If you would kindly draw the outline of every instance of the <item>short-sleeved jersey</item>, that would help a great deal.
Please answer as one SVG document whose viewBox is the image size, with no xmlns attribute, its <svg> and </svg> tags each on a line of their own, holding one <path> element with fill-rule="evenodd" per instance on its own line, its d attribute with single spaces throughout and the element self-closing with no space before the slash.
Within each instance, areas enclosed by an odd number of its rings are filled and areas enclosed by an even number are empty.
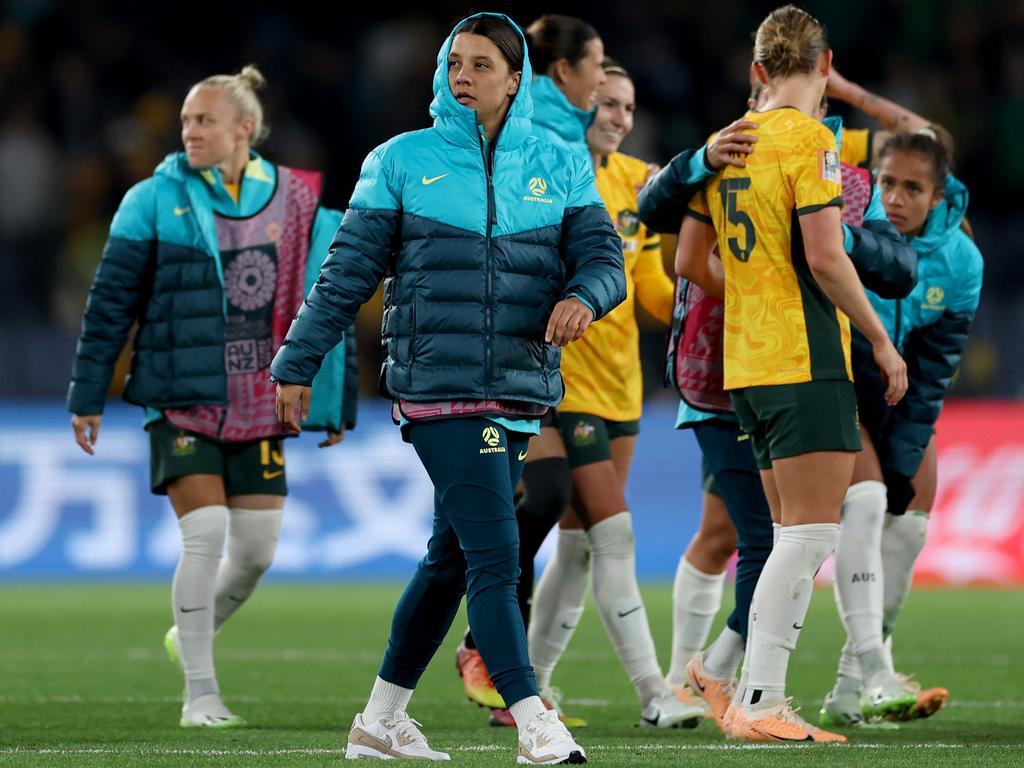
<svg viewBox="0 0 1024 768">
<path fill-rule="evenodd" d="M 851 379 L 849 319 L 830 302 L 812 275 L 806 259 L 798 216 L 842 204 L 841 173 L 835 137 L 827 127 L 791 107 L 761 112 L 748 112 L 744 119 L 758 123 L 758 142 L 744 169 L 729 166 L 710 180 L 691 202 L 688 214 L 715 226 L 725 271 L 724 362 L 725 388 L 802 383 L 814 380 Z"/>
<path fill-rule="evenodd" d="M 873 132 L 869 129 L 852 129 L 843 127 L 840 150 L 840 161 L 849 165 L 863 167 L 868 167 L 871 159 Z"/>
<path fill-rule="evenodd" d="M 582 338 L 566 347 L 562 354 L 561 371 L 565 385 L 565 396 L 559 408 L 566 411 L 590 413 L 611 421 L 632 421 L 641 417 L 643 385 L 639 357 L 639 331 L 635 315 L 635 305 L 637 300 L 650 314 L 668 324 L 673 306 L 674 286 L 663 267 L 660 236 L 650 231 L 640 222 L 637 212 L 638 189 L 642 187 L 649 172 L 647 164 L 639 159 L 617 152 L 601 158 L 595 170 L 597 188 L 622 242 L 627 287 L 626 300 L 599 321 L 590 325 Z"/>
</svg>

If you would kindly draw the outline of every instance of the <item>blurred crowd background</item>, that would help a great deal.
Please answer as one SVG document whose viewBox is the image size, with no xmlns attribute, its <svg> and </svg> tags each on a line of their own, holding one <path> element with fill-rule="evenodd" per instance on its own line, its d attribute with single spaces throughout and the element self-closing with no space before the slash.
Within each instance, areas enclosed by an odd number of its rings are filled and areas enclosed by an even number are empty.
<svg viewBox="0 0 1024 768">
<path fill-rule="evenodd" d="M 638 87 L 637 128 L 623 149 L 659 164 L 740 115 L 745 108 L 752 31 L 776 4 L 735 0 L 610 3 L 463 2 L 310 4 L 160 3 L 36 0 L 5 0 L 0 29 L 0 398 L 51 398 L 64 396 L 84 302 L 114 211 L 127 188 L 149 175 L 166 153 L 180 149 L 178 111 L 189 86 L 209 74 L 237 72 L 244 63 L 257 63 L 269 82 L 263 98 L 273 133 L 260 150 L 275 162 L 326 171 L 325 203 L 343 209 L 367 151 L 398 132 L 426 127 L 436 53 L 453 22 L 474 10 L 503 10 L 524 26 L 546 11 L 587 18 L 603 37 L 607 52 L 627 65 Z M 969 219 L 987 265 L 982 303 L 954 392 L 969 397 L 1024 398 L 1024 270 L 1020 262 L 1024 240 L 1024 153 L 1018 145 L 1024 120 L 1024 1 L 862 0 L 841 3 L 816 0 L 801 4 L 828 25 L 837 66 L 845 76 L 947 127 L 957 142 L 956 171 L 972 192 Z M 357 325 L 365 390 L 374 390 L 379 360 L 379 307 L 367 306 Z M 672 397 L 661 385 L 663 330 L 645 320 L 644 363 L 650 396 Z M 834 103 L 849 125 L 869 128 L 870 122 Z"/>
</svg>

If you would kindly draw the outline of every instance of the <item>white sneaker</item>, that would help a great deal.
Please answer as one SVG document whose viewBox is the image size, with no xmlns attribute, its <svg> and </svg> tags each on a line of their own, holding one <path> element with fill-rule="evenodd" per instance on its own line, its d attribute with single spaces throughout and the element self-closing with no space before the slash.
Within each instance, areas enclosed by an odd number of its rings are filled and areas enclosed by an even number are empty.
<svg viewBox="0 0 1024 768">
<path fill-rule="evenodd" d="M 547 765 L 560 764 L 583 764 L 587 762 L 585 752 L 575 741 L 554 710 L 547 710 L 529 720 L 519 731 L 519 747 L 517 764 Z"/>
<path fill-rule="evenodd" d="M 220 729 L 244 727 L 248 724 L 245 719 L 232 713 L 223 703 L 219 694 L 209 694 L 195 699 L 186 703 L 183 708 L 180 723 L 181 728 L 188 728 L 199 727 Z"/>
<path fill-rule="evenodd" d="M 689 704 L 679 700 L 673 693 L 655 698 L 643 711 L 641 719 L 639 723 L 640 727 L 673 728 L 695 728 L 702 720 L 706 710 L 698 704 Z"/>
<path fill-rule="evenodd" d="M 382 718 L 371 724 L 364 720 L 362 712 L 356 715 L 349 733 L 346 754 L 346 759 L 358 759 L 363 758 L 440 761 L 448 761 L 451 757 L 446 753 L 432 750 L 419 728 L 420 723 L 410 718 L 406 712 L 399 710 L 390 718 Z"/>
</svg>

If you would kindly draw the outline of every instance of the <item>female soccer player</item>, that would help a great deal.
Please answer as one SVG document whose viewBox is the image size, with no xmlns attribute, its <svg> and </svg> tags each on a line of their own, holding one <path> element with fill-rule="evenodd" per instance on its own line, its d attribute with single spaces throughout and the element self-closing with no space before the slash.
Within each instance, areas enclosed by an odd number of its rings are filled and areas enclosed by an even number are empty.
<svg viewBox="0 0 1024 768">
<path fill-rule="evenodd" d="M 546 15 L 534 21 L 526 30 L 532 64 L 535 72 L 531 88 L 534 105 L 532 132 L 538 138 L 569 150 L 588 163 L 592 160 L 586 141 L 586 130 L 593 119 L 596 90 L 605 77 L 601 64 L 604 53 L 602 40 L 592 26 L 577 17 Z M 524 623 L 529 626 L 531 601 L 534 584 L 534 559 L 545 538 L 569 505 L 572 485 L 566 455 L 553 408 L 542 418 L 540 433 L 531 438 L 521 481 L 523 492 L 516 504 L 520 546 L 520 573 L 517 596 Z M 456 653 L 456 662 L 467 698 L 492 710 L 492 723 L 511 725 L 511 721 L 482 660 L 471 631 L 467 632 Z M 555 707 L 554 692 L 544 691 L 545 699 Z"/>
<path fill-rule="evenodd" d="M 351 724 L 347 756 L 447 760 L 447 754 L 432 750 L 406 711 L 414 688 L 448 630 L 465 593 L 472 632 L 497 689 L 519 726 L 519 763 L 585 763 L 585 753 L 538 696 L 514 589 L 518 572 L 518 536 L 512 499 L 531 436 L 539 430 L 539 416 L 562 399 L 559 350 L 626 298 L 621 243 L 597 195 L 588 163 L 571 152 L 531 136 L 531 69 L 522 32 L 504 15 L 478 14 L 458 24 L 440 49 L 431 110 L 435 127 L 396 136 L 369 154 L 327 261 L 271 368 L 279 387 L 279 418 L 297 428 L 296 409 L 304 413 L 318 364 L 386 276 L 383 337 L 388 351 L 382 382 L 394 402 L 393 411 L 435 486 L 434 530 L 426 554 L 396 607 L 387 650 L 368 702 Z"/>
<path fill-rule="evenodd" d="M 636 87 L 624 67 L 607 59 L 604 68 L 607 80 L 598 87 L 597 114 L 587 134 L 600 193 L 622 239 L 627 273 L 627 300 L 602 321 L 594 325 L 583 342 L 567 350 L 561 366 L 567 392 L 558 412 L 558 422 L 572 474 L 574 494 L 571 510 L 561 520 L 557 550 L 538 584 L 530 633 L 530 653 L 541 690 L 545 690 L 582 614 L 588 579 L 592 580 L 595 599 L 606 630 L 642 704 L 641 725 L 663 727 L 698 724 L 703 712 L 700 707 L 684 705 L 669 692 L 661 672 L 637 582 L 632 527 L 625 494 L 642 408 L 642 383 L 639 356 L 639 333 L 635 316 L 635 299 L 652 315 L 667 324 L 671 317 L 674 286 L 662 267 L 659 235 L 648 233 L 637 217 L 637 190 L 642 187 L 650 170 L 645 162 L 618 152 L 619 146 L 632 129 Z"/>
<path fill-rule="evenodd" d="M 919 255 L 919 280 L 913 292 L 905 299 L 891 302 L 869 293 L 869 298 L 907 361 L 909 384 L 907 395 L 896 408 L 887 409 L 880 404 L 879 385 L 859 335 L 854 337 L 854 367 L 864 451 L 858 458 L 846 503 L 840 552 L 847 547 L 847 535 L 857 534 L 846 557 L 855 559 L 852 573 L 870 576 L 836 591 L 848 633 L 835 686 L 825 699 L 821 721 L 835 725 L 860 724 L 862 705 L 872 706 L 873 678 L 881 669 L 892 675 L 892 655 L 881 643 L 889 639 L 910 589 L 914 562 L 924 544 L 927 516 L 936 495 L 937 470 L 934 440 L 935 424 L 952 377 L 958 365 L 980 297 L 984 262 L 978 248 L 961 227 L 968 203 L 968 190 L 949 171 L 949 159 L 943 144 L 927 129 L 921 132 L 895 134 L 881 149 L 877 181 L 888 217 Z M 920 686 L 903 682 L 901 707 L 873 707 L 872 713 L 902 720 L 931 715 L 949 699 L 945 689 L 920 690 Z M 847 519 L 856 510 L 857 531 L 847 531 Z"/>
<path fill-rule="evenodd" d="M 841 179 L 835 136 L 816 119 L 832 60 L 824 28 L 808 14 L 790 5 L 772 12 L 759 27 L 755 40 L 754 69 L 769 91 L 762 111 L 745 116 L 757 125 L 758 145 L 742 169 L 729 167 L 704 188 L 682 227 L 677 261 L 708 293 L 725 295 L 724 381 L 744 432 L 751 440 L 772 514 L 783 526 L 754 591 L 743 678 L 723 723 L 733 737 L 757 741 L 788 740 L 841 741 L 845 738 L 810 726 L 791 709 L 785 697 L 785 673 L 810 601 L 813 574 L 835 547 L 841 503 L 852 474 L 855 452 L 860 449 L 849 357 L 849 320 L 865 332 L 887 383 L 885 401 L 896 404 L 906 389 L 906 368 L 867 299 L 843 247 L 844 233 L 840 223 Z M 722 262 L 710 254 L 717 239 L 721 246 Z"/>
<path fill-rule="evenodd" d="M 188 92 L 181 113 L 183 151 L 169 155 L 148 178 L 128 191 L 113 221 L 86 308 L 67 400 L 77 443 L 92 455 L 114 366 L 134 322 L 139 326 L 125 399 L 145 407 L 151 450 L 151 490 L 169 497 L 181 525 L 182 551 L 172 585 L 174 625 L 166 637 L 167 651 L 183 665 L 187 691 L 180 726 L 222 728 L 246 724 L 222 703 L 213 665 L 213 635 L 250 596 L 273 557 L 280 532 L 286 484 L 282 437 L 289 434 L 276 420 L 274 394 L 266 369 L 313 280 L 341 215 L 319 206 L 320 175 L 274 165 L 251 149 L 268 134 L 257 92 L 265 83 L 257 69 L 249 65 L 238 74 L 207 77 Z M 354 420 L 356 374 L 349 371 L 344 404 L 340 395 L 347 353 L 343 347 L 331 353 L 320 374 L 310 422 L 330 432 L 321 447 L 337 443 Z M 355 364 L 354 337 L 349 362 Z"/>
</svg>

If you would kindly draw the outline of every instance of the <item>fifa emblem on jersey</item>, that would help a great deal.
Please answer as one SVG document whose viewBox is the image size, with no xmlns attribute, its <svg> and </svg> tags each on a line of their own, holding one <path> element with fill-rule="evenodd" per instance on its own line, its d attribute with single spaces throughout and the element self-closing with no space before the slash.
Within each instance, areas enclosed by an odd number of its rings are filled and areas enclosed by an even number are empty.
<svg viewBox="0 0 1024 768">
<path fill-rule="evenodd" d="M 175 456 L 184 456 L 193 454 L 197 449 L 195 436 L 182 432 L 173 439 L 172 446 L 172 454 Z"/>
<path fill-rule="evenodd" d="M 826 150 L 820 150 L 820 178 L 824 180 L 841 184 L 841 171 L 838 154 L 837 152 Z"/>
<path fill-rule="evenodd" d="M 944 290 L 938 286 L 932 286 L 927 289 L 926 296 L 927 304 L 924 308 L 937 310 L 942 308 L 941 304 L 944 299 Z"/>
<path fill-rule="evenodd" d="M 634 237 L 638 232 L 640 223 L 637 212 L 627 209 L 619 212 L 616 223 L 619 234 L 623 237 Z"/>
<path fill-rule="evenodd" d="M 479 454 L 483 454 L 502 453 L 506 452 L 506 448 L 500 445 L 501 437 L 497 428 L 489 426 L 482 431 L 482 437 L 483 441 L 488 447 L 480 449 Z"/>
<path fill-rule="evenodd" d="M 593 444 L 596 440 L 595 429 L 594 425 L 582 420 L 578 421 L 573 430 L 572 437 L 574 445 L 579 446 L 583 446 Z"/>
<path fill-rule="evenodd" d="M 547 204 L 551 204 L 554 202 L 552 198 L 544 197 L 544 195 L 547 191 L 548 187 L 547 181 L 541 177 L 534 177 L 530 179 L 528 185 L 531 195 L 524 195 L 523 200 L 530 202 L 537 202 Z"/>
</svg>

